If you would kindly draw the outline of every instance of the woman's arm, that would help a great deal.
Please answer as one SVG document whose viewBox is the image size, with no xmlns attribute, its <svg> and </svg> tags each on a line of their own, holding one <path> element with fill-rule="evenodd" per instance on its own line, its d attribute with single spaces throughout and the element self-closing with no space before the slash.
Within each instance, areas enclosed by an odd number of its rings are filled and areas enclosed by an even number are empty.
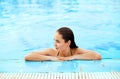
<svg viewBox="0 0 120 79">
<path fill-rule="evenodd" d="M 39 61 L 52 60 L 58 60 L 58 58 L 53 56 L 42 55 L 33 53 L 34 54 L 32 54 L 25 56 L 25 60 L 30 61 Z"/>
<path fill-rule="evenodd" d="M 56 54 L 54 50 L 52 49 L 47 49 L 47 50 L 35 52 L 33 52 L 25 56 L 25 60 L 32 61 L 38 61 L 51 60 L 58 60 L 58 58 L 54 56 Z"/>
<path fill-rule="evenodd" d="M 75 60 L 73 59 L 82 60 L 100 60 L 101 59 L 101 55 L 96 52 L 88 50 L 83 50 L 81 54 L 79 53 L 76 54 L 72 56 L 62 58 L 64 59 L 62 60 Z"/>
<path fill-rule="evenodd" d="M 76 59 L 89 60 L 100 60 L 101 59 L 101 55 L 97 53 L 89 52 L 87 53 L 81 54 L 77 54 L 72 56 L 72 59 Z"/>
</svg>

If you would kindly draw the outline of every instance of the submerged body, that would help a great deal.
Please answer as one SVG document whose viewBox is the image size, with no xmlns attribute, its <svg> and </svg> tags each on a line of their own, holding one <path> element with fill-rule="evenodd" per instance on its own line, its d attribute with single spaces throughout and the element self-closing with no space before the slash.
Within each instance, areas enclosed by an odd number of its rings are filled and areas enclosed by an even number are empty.
<svg viewBox="0 0 120 79">
<path fill-rule="evenodd" d="M 78 48 L 78 45 L 77 47 L 74 41 L 74 35 L 71 29 L 70 29 L 66 27 L 61 27 L 63 28 L 58 29 L 57 32 L 56 32 L 54 37 L 55 41 L 54 46 L 55 44 L 55 49 L 45 49 L 47 50 L 33 52 L 29 54 L 26 56 L 25 55 L 25 60 L 38 61 L 53 60 L 59 61 L 70 60 L 78 59 L 87 60 L 99 60 L 101 59 L 101 55 L 98 53 L 94 51 L 82 49 L 83 48 Z"/>
</svg>

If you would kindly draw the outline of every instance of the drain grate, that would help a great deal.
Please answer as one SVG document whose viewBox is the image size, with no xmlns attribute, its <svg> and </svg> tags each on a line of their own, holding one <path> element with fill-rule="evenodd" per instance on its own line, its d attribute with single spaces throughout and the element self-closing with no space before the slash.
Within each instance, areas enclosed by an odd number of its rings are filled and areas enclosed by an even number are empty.
<svg viewBox="0 0 120 79">
<path fill-rule="evenodd" d="M 78 73 L 0 73 L 0 79 L 120 79 L 120 72 L 80 72 Z"/>
</svg>

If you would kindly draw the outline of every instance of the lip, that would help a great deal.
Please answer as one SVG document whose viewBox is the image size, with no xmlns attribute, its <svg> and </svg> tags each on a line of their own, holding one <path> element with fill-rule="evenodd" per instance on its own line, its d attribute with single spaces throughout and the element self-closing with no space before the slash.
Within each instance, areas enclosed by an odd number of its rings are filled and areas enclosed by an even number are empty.
<svg viewBox="0 0 120 79">
<path fill-rule="evenodd" d="M 58 48 L 55 49 L 58 50 Z"/>
</svg>

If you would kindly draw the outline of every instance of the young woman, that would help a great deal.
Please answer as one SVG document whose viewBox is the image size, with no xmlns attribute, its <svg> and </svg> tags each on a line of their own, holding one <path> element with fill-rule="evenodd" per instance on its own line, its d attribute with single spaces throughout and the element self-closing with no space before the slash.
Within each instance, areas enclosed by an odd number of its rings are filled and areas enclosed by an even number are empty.
<svg viewBox="0 0 120 79">
<path fill-rule="evenodd" d="M 82 49 L 83 48 L 78 48 L 78 47 L 75 43 L 74 39 L 74 35 L 71 29 L 67 27 L 63 27 L 59 29 L 58 29 L 55 34 L 54 39 L 55 41 L 54 46 L 55 44 L 55 49 L 48 49 L 41 51 L 36 51 L 31 53 L 26 56 L 25 55 L 25 60 L 35 61 L 39 61 L 52 60 L 58 61 L 71 60 L 77 59 L 78 60 L 99 60 L 101 59 L 101 55 L 94 51 Z"/>
</svg>

